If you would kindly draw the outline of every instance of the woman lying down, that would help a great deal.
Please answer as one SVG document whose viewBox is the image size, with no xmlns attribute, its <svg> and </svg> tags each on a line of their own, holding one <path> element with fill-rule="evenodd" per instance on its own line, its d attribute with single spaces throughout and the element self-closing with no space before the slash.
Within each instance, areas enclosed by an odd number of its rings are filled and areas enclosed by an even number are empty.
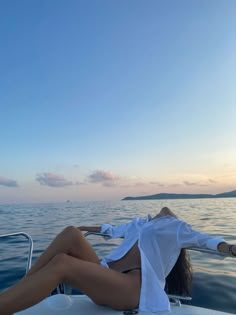
<svg viewBox="0 0 236 315">
<path fill-rule="evenodd" d="M 137 217 L 126 224 L 115 226 L 104 224 L 98 227 L 91 226 L 67 227 L 59 234 L 42 254 L 23 279 L 7 290 L 0 294 L 0 315 L 9 315 L 29 307 L 39 302 L 49 295 L 62 282 L 80 290 L 89 297 L 97 304 L 108 306 L 118 310 L 130 309 L 139 307 L 140 311 L 147 311 L 156 312 L 169 310 L 170 306 L 166 292 L 182 295 L 189 295 L 191 283 L 191 266 L 184 248 L 189 247 L 206 248 L 236 256 L 236 245 L 227 244 L 223 238 L 213 237 L 192 229 L 190 225 L 179 219 L 169 208 L 165 207 L 154 217 L 149 216 L 145 218 Z M 81 231 L 99 232 L 106 233 L 111 238 L 123 237 L 124 241 L 107 255 L 100 260 L 95 252 Z"/>
</svg>

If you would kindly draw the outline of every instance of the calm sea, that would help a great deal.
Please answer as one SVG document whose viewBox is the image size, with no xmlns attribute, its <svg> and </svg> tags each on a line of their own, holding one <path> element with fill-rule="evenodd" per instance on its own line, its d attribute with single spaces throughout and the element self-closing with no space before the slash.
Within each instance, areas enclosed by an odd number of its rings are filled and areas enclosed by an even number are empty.
<svg viewBox="0 0 236 315">
<path fill-rule="evenodd" d="M 144 216 L 157 213 L 164 206 L 168 206 L 181 218 L 192 224 L 194 228 L 212 235 L 224 237 L 227 242 L 236 243 L 236 198 L 222 199 L 171 200 L 141 201 L 97 202 L 88 202 L 56 204 L 32 204 L 10 205 L 0 205 L 0 234 L 22 231 L 30 234 L 34 241 L 34 251 L 33 260 L 35 260 L 56 234 L 69 225 L 99 225 L 104 222 L 115 224 L 124 223 L 136 216 Z M 190 253 L 194 270 L 194 277 L 192 295 L 192 304 L 199 306 L 230 312 L 236 314 L 236 258 L 218 259 L 200 253 Z M 16 241 L 9 239 L 3 243 L 0 239 L 0 291 L 18 281 L 23 275 L 26 262 L 27 243 L 25 243 L 23 238 Z M 112 240 L 108 242 L 99 237 L 89 237 L 95 249 L 100 256 L 109 251 L 116 242 Z"/>
</svg>

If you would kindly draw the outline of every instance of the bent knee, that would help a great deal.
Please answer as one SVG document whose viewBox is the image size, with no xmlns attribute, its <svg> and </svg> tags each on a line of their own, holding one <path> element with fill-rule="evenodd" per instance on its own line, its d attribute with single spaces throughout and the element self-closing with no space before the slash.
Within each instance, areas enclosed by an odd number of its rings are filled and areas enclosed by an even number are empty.
<svg viewBox="0 0 236 315">
<path fill-rule="evenodd" d="M 81 232 L 76 226 L 70 225 L 71 226 L 66 226 L 68 227 L 64 228 L 63 233 L 67 234 L 72 235 L 79 232 L 79 233 Z"/>
<path fill-rule="evenodd" d="M 62 233 L 64 234 L 66 238 L 70 240 L 72 243 L 74 240 L 78 241 L 78 238 L 83 237 L 83 233 L 76 227 L 74 226 L 67 226 L 63 231 Z"/>
</svg>

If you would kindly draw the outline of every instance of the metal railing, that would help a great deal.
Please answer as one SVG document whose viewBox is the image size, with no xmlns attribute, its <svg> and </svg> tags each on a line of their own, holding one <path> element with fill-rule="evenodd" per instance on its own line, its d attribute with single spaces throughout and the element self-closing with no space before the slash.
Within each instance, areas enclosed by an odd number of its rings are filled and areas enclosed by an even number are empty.
<svg viewBox="0 0 236 315">
<path fill-rule="evenodd" d="M 25 274 L 26 273 L 28 272 L 30 268 L 32 263 L 33 247 L 33 241 L 30 235 L 24 232 L 16 232 L 18 233 L 14 233 L 4 234 L 0 235 L 0 239 L 14 237 L 22 236 L 26 238 L 28 241 L 29 245 L 28 252 L 28 256 L 27 261 Z"/>
</svg>

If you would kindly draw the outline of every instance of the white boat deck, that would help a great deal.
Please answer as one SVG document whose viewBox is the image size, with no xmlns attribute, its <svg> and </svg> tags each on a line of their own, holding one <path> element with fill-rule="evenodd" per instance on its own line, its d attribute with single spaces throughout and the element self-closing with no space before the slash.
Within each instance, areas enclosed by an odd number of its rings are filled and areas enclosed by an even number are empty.
<svg viewBox="0 0 236 315">
<path fill-rule="evenodd" d="M 103 306 L 99 306 L 92 302 L 87 296 L 81 295 L 73 295 L 71 296 L 67 295 L 59 294 L 50 297 L 44 300 L 40 303 L 26 310 L 19 312 L 15 313 L 15 315 L 80 315 L 128 315 L 135 314 L 152 315 L 156 314 L 165 315 L 167 314 L 172 315 L 229 315 L 230 313 L 221 312 L 213 310 L 197 307 L 189 305 L 183 305 L 179 306 L 174 304 L 171 305 L 171 312 L 160 312 L 156 313 L 146 312 L 141 312 L 137 311 L 136 313 L 133 311 L 127 312 L 114 310 L 108 307 Z"/>
</svg>

